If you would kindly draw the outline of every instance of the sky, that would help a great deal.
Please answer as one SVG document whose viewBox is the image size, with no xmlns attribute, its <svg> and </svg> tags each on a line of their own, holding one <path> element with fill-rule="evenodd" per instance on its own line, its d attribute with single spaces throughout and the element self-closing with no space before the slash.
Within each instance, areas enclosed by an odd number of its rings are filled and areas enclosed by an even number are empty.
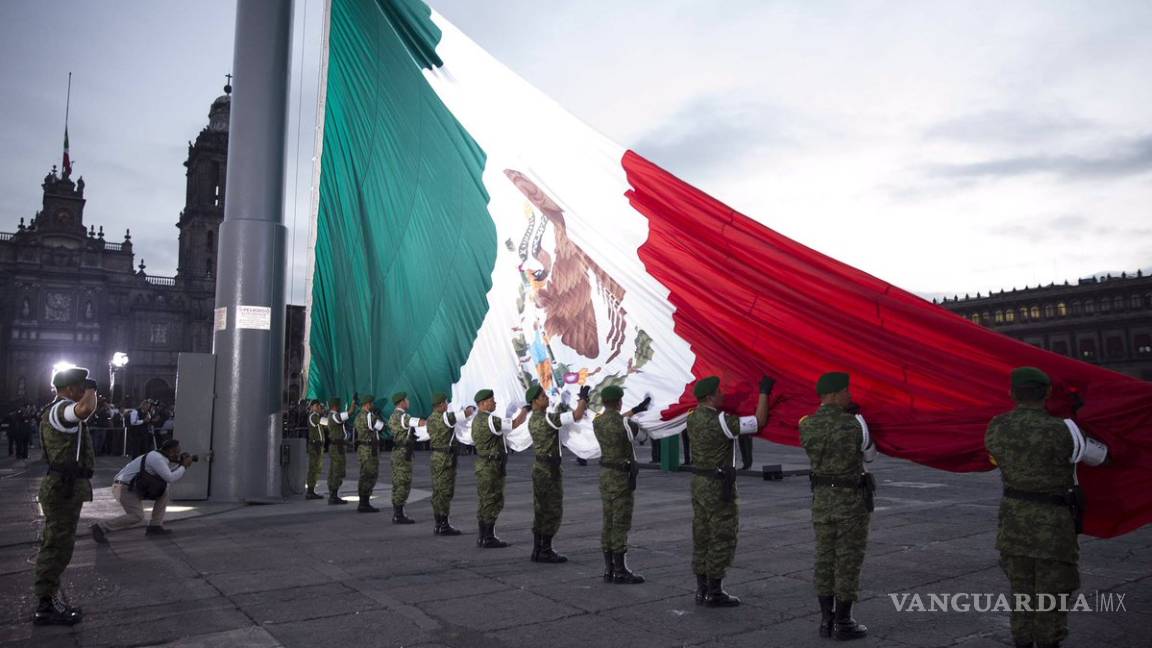
<svg viewBox="0 0 1152 648">
<path fill-rule="evenodd" d="M 430 4 L 493 55 L 593 127 L 773 229 L 894 284 L 926 296 L 983 292 L 1152 267 L 1152 38 L 1151 2 L 805 2 L 670 0 L 587 0 L 576 2 L 442 0 Z M 184 199 L 184 158 L 232 66 L 235 2 L 5 0 L 0 9 L 0 230 L 13 232 L 20 217 L 31 218 L 41 201 L 40 180 L 60 158 L 67 72 L 73 72 L 70 134 L 75 173 L 86 176 L 86 222 L 101 225 L 118 241 L 127 226 L 150 274 L 175 273 L 176 221 Z M 313 139 L 323 6 L 322 0 L 297 0 L 284 219 L 290 230 L 289 301 L 303 304 Z"/>
</svg>

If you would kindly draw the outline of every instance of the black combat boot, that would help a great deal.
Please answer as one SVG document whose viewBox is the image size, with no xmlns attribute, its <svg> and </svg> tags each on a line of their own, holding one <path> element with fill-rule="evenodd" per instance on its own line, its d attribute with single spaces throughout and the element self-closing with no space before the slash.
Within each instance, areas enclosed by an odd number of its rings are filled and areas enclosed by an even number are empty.
<svg viewBox="0 0 1152 648">
<path fill-rule="evenodd" d="M 847 601 L 837 598 L 835 604 L 835 623 L 832 634 L 834 639 L 839 640 L 850 640 L 864 638 L 867 634 L 867 626 L 857 623 L 852 617 L 851 611 L 853 605 L 853 601 Z"/>
<path fill-rule="evenodd" d="M 567 557 L 554 551 L 552 544 L 553 535 L 539 534 L 539 548 L 538 552 L 534 552 L 534 559 L 536 562 L 557 564 L 564 563 L 568 561 Z"/>
<path fill-rule="evenodd" d="M 541 548 L 541 535 L 533 530 L 533 548 L 529 559 L 533 562 L 538 562 Z"/>
<path fill-rule="evenodd" d="M 727 593 L 723 588 L 722 579 L 718 578 L 709 578 L 707 582 L 707 592 L 704 599 L 705 606 L 710 607 L 734 607 L 740 605 L 740 599 Z"/>
<path fill-rule="evenodd" d="M 370 504 L 370 496 L 360 496 L 357 512 L 364 513 L 374 513 L 379 512 L 379 509 Z"/>
<path fill-rule="evenodd" d="M 481 521 L 478 521 L 478 533 L 476 543 L 477 547 L 483 548 L 484 546 L 487 535 L 487 524 Z"/>
<path fill-rule="evenodd" d="M 339 497 L 336 492 L 331 492 L 328 498 L 328 505 L 336 505 L 347 504 L 347 501 Z"/>
<path fill-rule="evenodd" d="M 462 532 L 458 529 L 452 526 L 451 526 L 448 515 L 443 515 L 441 518 L 440 535 L 445 536 L 459 536 Z"/>
<path fill-rule="evenodd" d="M 33 621 L 35 625 L 64 625 L 71 626 L 81 621 L 83 617 L 81 609 L 68 606 L 56 596 L 42 597 L 35 612 Z"/>
<path fill-rule="evenodd" d="M 613 552 L 607 551 L 603 551 L 605 566 L 603 577 L 604 582 L 609 583 L 614 582 L 614 567 Z"/>
<path fill-rule="evenodd" d="M 434 535 L 442 535 L 443 520 L 441 515 L 434 513 Z"/>
<path fill-rule="evenodd" d="M 625 552 L 618 552 L 613 554 L 613 561 L 614 565 L 613 569 L 614 573 L 613 581 L 618 584 L 639 584 L 646 581 L 643 577 L 630 571 L 627 565 Z"/>
<path fill-rule="evenodd" d="M 482 542 L 479 546 L 483 548 L 504 548 L 510 545 L 494 535 L 494 523 L 488 523 L 486 524 L 482 524 L 482 533 L 483 535 Z"/>
<path fill-rule="evenodd" d="M 323 499 L 323 497 L 315 492 L 314 487 L 307 487 L 305 497 L 306 500 L 310 500 Z"/>
<path fill-rule="evenodd" d="M 706 575 L 696 574 L 696 580 L 695 603 L 698 605 L 703 605 L 707 594 L 707 586 L 708 584 Z"/>
<path fill-rule="evenodd" d="M 404 505 L 393 505 L 394 513 L 392 520 L 393 524 L 414 524 L 414 521 L 406 516 L 404 510 Z"/>
<path fill-rule="evenodd" d="M 823 638 L 827 638 L 831 637 L 834 623 L 834 596 L 830 595 L 820 595 L 818 599 L 821 612 L 821 616 L 819 628 L 819 636 Z"/>
</svg>

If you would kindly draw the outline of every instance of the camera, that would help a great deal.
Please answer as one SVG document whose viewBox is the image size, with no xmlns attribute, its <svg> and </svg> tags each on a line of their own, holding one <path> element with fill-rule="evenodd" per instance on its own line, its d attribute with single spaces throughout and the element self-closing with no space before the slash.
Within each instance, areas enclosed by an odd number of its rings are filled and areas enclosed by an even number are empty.
<svg viewBox="0 0 1152 648">
<path fill-rule="evenodd" d="M 181 463 L 185 458 L 190 458 L 192 462 L 198 462 L 199 460 L 198 455 L 186 453 L 181 453 L 180 458 Z"/>
</svg>

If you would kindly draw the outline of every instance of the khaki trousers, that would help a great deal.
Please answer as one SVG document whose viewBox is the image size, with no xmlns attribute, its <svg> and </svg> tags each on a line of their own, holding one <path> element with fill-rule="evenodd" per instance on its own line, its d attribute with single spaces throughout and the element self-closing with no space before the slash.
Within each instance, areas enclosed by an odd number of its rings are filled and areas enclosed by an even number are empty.
<svg viewBox="0 0 1152 648">
<path fill-rule="evenodd" d="M 134 491 L 128 489 L 126 484 L 114 483 L 112 487 L 112 494 L 118 500 L 125 511 L 125 515 L 100 523 L 102 528 L 108 531 L 113 531 L 128 528 L 142 522 L 144 515 L 142 501 Z M 166 489 L 164 494 L 154 502 L 149 523 L 152 526 L 162 526 L 168 501 L 168 490 Z"/>
</svg>

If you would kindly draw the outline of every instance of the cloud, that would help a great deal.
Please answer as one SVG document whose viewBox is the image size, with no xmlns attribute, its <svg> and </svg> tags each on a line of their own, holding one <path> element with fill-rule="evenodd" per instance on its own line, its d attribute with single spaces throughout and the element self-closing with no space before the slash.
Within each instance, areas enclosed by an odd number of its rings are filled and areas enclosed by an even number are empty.
<svg viewBox="0 0 1152 648">
<path fill-rule="evenodd" d="M 1005 142 L 1018 143 L 1050 140 L 1071 133 L 1080 133 L 1097 125 L 1091 120 L 1069 115 L 1048 115 L 1000 110 L 967 115 L 942 121 L 926 129 L 922 137 L 931 140 L 950 140 L 964 142 Z"/>
<path fill-rule="evenodd" d="M 696 177 L 713 172 L 730 169 L 769 145 L 794 145 L 795 139 L 791 132 L 794 121 L 786 118 L 781 109 L 761 103 L 733 104 L 730 97 L 701 97 L 688 103 L 671 117 L 642 136 L 632 147 L 639 153 L 677 174 Z"/>
<path fill-rule="evenodd" d="M 946 164 L 937 164 L 926 167 L 925 171 L 928 176 L 947 179 L 988 178 L 1008 178 L 1034 174 L 1052 174 L 1068 180 L 1083 180 L 1116 178 L 1145 173 L 1152 170 L 1152 135 L 1124 142 L 1109 154 L 1092 157 L 1076 155 L 1040 155 L 1008 157 L 972 163 Z"/>
</svg>

